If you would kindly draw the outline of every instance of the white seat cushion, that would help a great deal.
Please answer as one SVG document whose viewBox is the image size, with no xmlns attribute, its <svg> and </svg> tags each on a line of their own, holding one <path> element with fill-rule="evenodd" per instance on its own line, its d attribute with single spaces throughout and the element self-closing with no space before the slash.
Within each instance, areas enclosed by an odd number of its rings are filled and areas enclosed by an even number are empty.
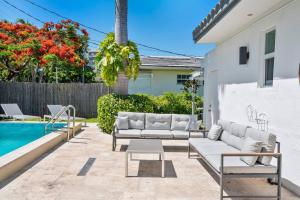
<svg viewBox="0 0 300 200">
<path fill-rule="evenodd" d="M 222 144 L 216 145 L 212 144 L 206 145 L 199 145 L 196 147 L 195 147 L 198 152 L 203 156 L 212 155 L 221 155 L 223 153 L 237 153 L 241 152 L 237 149 L 224 143 Z"/>
<path fill-rule="evenodd" d="M 182 131 L 174 130 L 172 131 L 171 131 L 175 139 L 176 138 L 188 138 L 189 136 L 189 132 L 187 131 Z"/>
<path fill-rule="evenodd" d="M 276 167 L 274 166 L 266 166 L 258 164 L 251 166 L 248 165 L 244 162 L 240 160 L 239 156 L 235 157 L 224 157 L 224 165 L 223 172 L 226 173 L 247 173 L 276 173 Z M 207 155 L 209 156 L 205 156 L 206 161 L 219 172 L 220 172 L 221 162 L 221 155 Z"/>
<path fill-rule="evenodd" d="M 213 145 L 217 146 L 222 145 L 224 145 L 224 142 L 220 141 L 216 141 L 208 139 L 209 138 L 190 138 L 189 141 L 190 144 L 196 148 L 198 146 L 202 146 Z"/>
<path fill-rule="evenodd" d="M 118 132 L 116 134 L 117 137 L 141 137 L 141 130 L 137 129 L 129 129 L 125 130 L 118 130 Z"/>
<path fill-rule="evenodd" d="M 151 138 L 173 138 L 173 135 L 171 131 L 169 130 L 143 130 L 141 131 L 141 135 L 142 137 Z"/>
</svg>

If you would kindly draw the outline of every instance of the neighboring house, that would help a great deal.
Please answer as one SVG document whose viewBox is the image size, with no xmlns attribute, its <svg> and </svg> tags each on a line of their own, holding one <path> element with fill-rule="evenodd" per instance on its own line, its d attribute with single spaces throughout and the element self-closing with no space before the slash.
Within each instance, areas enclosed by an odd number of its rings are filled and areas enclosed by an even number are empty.
<svg viewBox="0 0 300 200">
<path fill-rule="evenodd" d="M 183 83 L 187 80 L 191 79 L 193 72 L 197 72 L 201 73 L 203 78 L 203 72 L 201 66 L 201 58 L 176 57 L 162 56 L 142 56 L 141 59 L 142 65 L 141 63 L 139 74 L 137 80 L 130 80 L 128 86 L 128 94 L 145 93 L 155 95 L 160 95 L 166 92 L 181 92 L 183 88 Z"/>
<path fill-rule="evenodd" d="M 192 78 L 193 73 L 197 73 L 197 79 L 200 79 L 199 83 L 203 85 L 203 69 L 201 65 L 202 58 L 177 57 L 169 56 L 141 56 L 141 64 L 138 76 L 136 80 L 129 80 L 128 85 L 128 93 L 131 94 L 141 93 L 145 93 L 153 95 L 160 95 L 166 92 L 181 92 L 183 88 L 183 83 L 187 80 Z M 96 52 L 92 51 L 89 54 L 89 66 L 95 68 L 94 63 Z M 203 95 L 203 86 L 199 86 L 199 95 Z"/>
<path fill-rule="evenodd" d="M 256 126 L 255 122 L 249 122 L 247 115 L 247 106 L 252 105 L 257 111 L 266 113 L 269 121 L 269 131 L 275 133 L 282 144 L 284 185 L 300 195 L 300 91 L 299 80 L 300 46 L 300 0 L 295 0 L 222 0 L 192 33 L 195 43 L 215 43 L 217 47 L 206 55 L 203 64 L 205 71 L 204 106 L 205 124 L 208 128 L 219 119 L 225 119 L 244 124 Z"/>
</svg>

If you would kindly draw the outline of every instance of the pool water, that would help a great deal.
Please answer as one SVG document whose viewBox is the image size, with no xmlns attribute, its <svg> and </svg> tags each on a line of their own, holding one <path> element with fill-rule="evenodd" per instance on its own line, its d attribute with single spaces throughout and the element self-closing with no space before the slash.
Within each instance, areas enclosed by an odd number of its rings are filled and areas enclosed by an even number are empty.
<svg viewBox="0 0 300 200">
<path fill-rule="evenodd" d="M 5 123 L 0 122 L 0 156 L 2 156 L 33 141 L 42 137 L 52 131 L 63 127 L 67 124 L 63 123 L 56 123 L 54 127 L 54 129 L 48 128 L 51 130 L 44 131 L 46 123 Z"/>
</svg>

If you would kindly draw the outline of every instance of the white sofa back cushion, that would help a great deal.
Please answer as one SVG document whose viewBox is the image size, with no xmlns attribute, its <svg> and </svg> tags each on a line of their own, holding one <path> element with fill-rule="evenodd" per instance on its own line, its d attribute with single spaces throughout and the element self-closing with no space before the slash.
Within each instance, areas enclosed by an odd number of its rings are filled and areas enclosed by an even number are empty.
<svg viewBox="0 0 300 200">
<path fill-rule="evenodd" d="M 244 140 L 241 150 L 242 153 L 258 153 L 260 152 L 262 147 L 262 143 L 261 141 L 253 140 L 252 138 L 248 137 L 247 136 Z M 247 164 L 251 166 L 255 165 L 256 162 L 258 158 L 258 156 L 242 156 L 239 158 Z"/>
<path fill-rule="evenodd" d="M 256 129 L 252 128 L 248 128 L 246 131 L 246 137 L 249 137 L 255 140 L 262 141 L 262 148 L 261 152 L 266 153 L 273 153 L 275 149 L 276 143 L 276 135 L 270 133 L 266 133 Z M 261 156 L 258 158 L 258 162 L 265 165 L 270 165 L 272 158 L 271 156 Z"/>
<path fill-rule="evenodd" d="M 171 129 L 171 125 L 172 115 L 170 114 L 158 114 L 146 113 L 146 120 L 145 129 L 152 130 L 169 130 Z"/>
<path fill-rule="evenodd" d="M 242 125 L 235 123 L 231 123 L 230 126 L 230 131 L 224 130 L 221 136 L 221 140 L 227 144 L 234 147 L 238 149 L 240 149 L 242 148 L 243 140 L 245 136 L 247 128 L 247 126 Z M 228 127 L 225 128 L 228 129 Z"/>
<path fill-rule="evenodd" d="M 189 122 L 191 116 L 189 115 L 173 114 L 172 115 L 171 130 L 179 130 L 184 131 L 186 128 Z"/>
<path fill-rule="evenodd" d="M 220 136 L 222 131 L 222 127 L 218 125 L 212 125 L 212 126 L 209 131 L 207 137 L 212 140 L 218 140 Z"/>
<path fill-rule="evenodd" d="M 118 116 L 116 120 L 116 125 L 119 130 L 125 130 L 129 128 L 128 117 L 124 117 Z"/>
<path fill-rule="evenodd" d="M 232 122 L 230 121 L 222 120 L 218 120 L 218 125 L 219 125 L 223 128 L 221 129 L 228 131 L 226 132 L 230 132 Z"/>
<path fill-rule="evenodd" d="M 139 129 L 141 130 L 145 128 L 145 115 L 144 113 L 132 112 L 119 112 L 118 115 L 120 117 L 128 117 L 128 128 L 131 129 Z"/>
</svg>

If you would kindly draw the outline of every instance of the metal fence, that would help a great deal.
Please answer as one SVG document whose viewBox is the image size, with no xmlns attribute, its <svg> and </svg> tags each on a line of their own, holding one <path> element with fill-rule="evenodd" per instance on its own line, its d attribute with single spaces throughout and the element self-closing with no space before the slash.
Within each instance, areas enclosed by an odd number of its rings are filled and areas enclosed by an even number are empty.
<svg viewBox="0 0 300 200">
<path fill-rule="evenodd" d="M 86 117 L 97 117 L 97 101 L 99 97 L 108 93 L 108 88 L 101 83 L 93 83 L 89 84 L 77 83 L 38 83 L 0 82 L 0 103 L 17 103 L 24 114 L 42 116 L 49 113 L 46 106 L 50 104 L 73 105 L 76 107 L 77 116 Z M 119 92 L 117 87 L 113 91 Z"/>
</svg>

